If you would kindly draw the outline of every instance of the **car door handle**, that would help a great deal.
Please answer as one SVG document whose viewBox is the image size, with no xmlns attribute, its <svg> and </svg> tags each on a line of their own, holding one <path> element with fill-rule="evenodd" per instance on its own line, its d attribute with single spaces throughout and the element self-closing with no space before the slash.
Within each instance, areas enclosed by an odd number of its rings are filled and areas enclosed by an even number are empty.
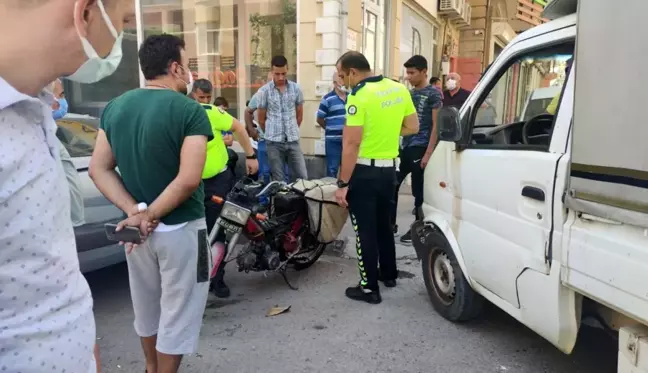
<svg viewBox="0 0 648 373">
<path fill-rule="evenodd" d="M 543 202 L 545 201 L 545 193 L 542 189 L 535 187 L 529 186 L 525 186 L 522 190 L 521 195 L 528 198 Z"/>
</svg>

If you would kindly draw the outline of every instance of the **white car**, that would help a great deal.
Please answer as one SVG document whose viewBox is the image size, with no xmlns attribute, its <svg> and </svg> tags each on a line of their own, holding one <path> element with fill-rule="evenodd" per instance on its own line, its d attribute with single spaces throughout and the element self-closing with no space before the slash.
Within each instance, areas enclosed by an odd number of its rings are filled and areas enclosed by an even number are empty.
<svg viewBox="0 0 648 373">
<path fill-rule="evenodd" d="M 74 229 L 80 265 L 82 272 L 89 272 L 125 261 L 125 253 L 123 248 L 106 238 L 104 226 L 105 223 L 116 223 L 125 217 L 122 211 L 109 202 L 98 190 L 88 175 L 88 169 L 90 158 L 93 151 L 100 119 L 94 117 L 76 114 L 68 114 L 64 118 L 57 120 L 57 136 L 66 148 L 72 158 L 81 179 L 81 188 L 84 198 L 85 224 Z"/>
</svg>

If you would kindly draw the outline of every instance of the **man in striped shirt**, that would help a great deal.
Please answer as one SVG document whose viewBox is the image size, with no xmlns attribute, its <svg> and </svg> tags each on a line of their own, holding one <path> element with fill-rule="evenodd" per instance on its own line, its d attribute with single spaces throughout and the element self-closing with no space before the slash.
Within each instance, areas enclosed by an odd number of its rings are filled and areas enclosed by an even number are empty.
<svg viewBox="0 0 648 373">
<path fill-rule="evenodd" d="M 342 134 L 345 122 L 346 109 L 345 108 L 347 92 L 336 71 L 333 77 L 334 89 L 322 98 L 317 115 L 317 122 L 321 127 L 325 129 L 325 148 L 327 163 L 327 177 L 337 177 L 342 155 Z"/>
</svg>

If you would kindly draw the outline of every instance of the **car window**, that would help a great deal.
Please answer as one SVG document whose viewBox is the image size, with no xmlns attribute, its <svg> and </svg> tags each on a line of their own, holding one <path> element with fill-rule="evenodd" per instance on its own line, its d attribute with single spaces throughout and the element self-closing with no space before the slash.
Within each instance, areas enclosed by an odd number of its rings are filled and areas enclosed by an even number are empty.
<svg viewBox="0 0 648 373">
<path fill-rule="evenodd" d="M 547 108 L 551 102 L 553 98 L 544 98 L 542 99 L 534 99 L 530 100 L 525 112 L 525 116 L 522 120 L 528 120 L 534 117 L 542 114 L 546 112 Z"/>
<path fill-rule="evenodd" d="M 71 157 L 75 158 L 80 157 L 88 157 L 92 155 L 97 135 L 97 128 L 96 119 L 91 117 L 85 118 L 70 118 L 66 117 L 56 121 L 57 125 L 57 130 L 56 134 L 58 138 L 65 147 Z"/>
<path fill-rule="evenodd" d="M 516 56 L 499 72 L 498 76 L 481 95 L 476 105 L 472 128 L 481 127 L 496 129 L 489 131 L 479 130 L 477 136 L 472 139 L 482 145 L 491 145 L 499 147 L 512 145 L 519 146 L 532 145 L 536 148 L 549 146 L 552 123 L 552 115 L 556 112 L 549 107 L 553 100 L 561 95 L 562 88 L 567 78 L 568 67 L 573 56 L 574 42 L 567 43 L 529 52 Z M 530 124 L 522 131 L 525 122 L 542 114 L 548 114 L 546 117 Z M 538 97 L 534 92 L 545 92 L 544 96 Z"/>
</svg>

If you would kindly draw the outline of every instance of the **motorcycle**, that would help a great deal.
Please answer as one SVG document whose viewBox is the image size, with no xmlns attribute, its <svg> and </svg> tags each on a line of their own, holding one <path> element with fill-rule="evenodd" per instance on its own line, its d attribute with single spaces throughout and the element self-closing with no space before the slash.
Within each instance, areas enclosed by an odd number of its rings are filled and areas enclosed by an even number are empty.
<svg viewBox="0 0 648 373">
<path fill-rule="evenodd" d="M 319 241 L 311 232 L 307 204 L 304 193 L 282 182 L 274 181 L 266 185 L 245 177 L 235 185 L 225 198 L 221 196 L 211 196 L 212 201 L 223 205 L 220 215 L 209 236 L 209 243 L 214 251 L 218 250 L 216 239 L 221 229 L 225 230 L 227 239 L 225 244 L 228 248 L 225 263 L 236 261 L 239 272 L 278 272 L 292 290 L 298 290 L 289 281 L 285 273 L 289 267 L 297 271 L 307 269 L 317 261 L 326 248 L 326 244 Z M 243 245 L 238 245 L 243 236 L 247 242 Z"/>
</svg>

